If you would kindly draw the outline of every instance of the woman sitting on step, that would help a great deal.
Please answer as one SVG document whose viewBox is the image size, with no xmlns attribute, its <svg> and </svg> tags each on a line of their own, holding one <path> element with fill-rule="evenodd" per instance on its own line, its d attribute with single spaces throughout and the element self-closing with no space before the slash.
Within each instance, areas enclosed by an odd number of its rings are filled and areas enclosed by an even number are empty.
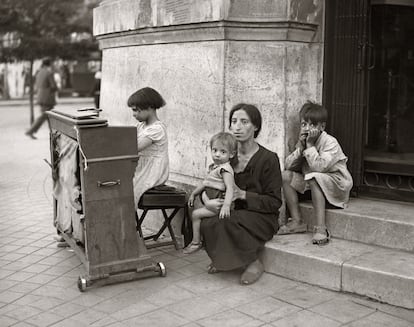
<svg viewBox="0 0 414 327">
<path fill-rule="evenodd" d="M 279 209 L 282 203 L 281 196 L 282 181 L 278 156 L 257 143 L 255 139 L 261 130 L 262 120 L 260 112 L 255 106 L 247 104 L 239 104 L 232 108 L 229 118 L 230 131 L 236 139 L 238 144 L 237 156 L 238 161 L 234 168 L 234 210 L 231 210 L 229 218 L 220 219 L 218 215 L 201 221 L 201 233 L 207 253 L 212 262 L 208 269 L 208 273 L 213 273 L 241 268 L 245 269 L 239 282 L 243 285 L 251 284 L 260 278 L 264 269 L 259 257 L 265 243 L 270 240 L 278 229 L 278 217 Z M 204 206 L 215 212 L 219 212 L 224 200 L 217 198 L 206 202 Z"/>
</svg>

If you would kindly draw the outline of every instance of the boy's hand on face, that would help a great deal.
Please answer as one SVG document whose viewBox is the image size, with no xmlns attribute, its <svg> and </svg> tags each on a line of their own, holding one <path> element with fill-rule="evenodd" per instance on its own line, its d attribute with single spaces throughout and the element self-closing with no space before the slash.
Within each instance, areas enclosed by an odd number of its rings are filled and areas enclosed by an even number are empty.
<svg viewBox="0 0 414 327">
<path fill-rule="evenodd" d="M 306 133 L 304 133 L 299 135 L 299 139 L 296 145 L 296 147 L 298 150 L 299 148 L 301 152 L 305 149 L 306 145 L 306 139 L 308 134 Z"/>
<path fill-rule="evenodd" d="M 306 145 L 308 148 L 314 146 L 321 132 L 320 130 L 315 128 L 315 129 L 310 130 L 306 139 Z"/>
</svg>

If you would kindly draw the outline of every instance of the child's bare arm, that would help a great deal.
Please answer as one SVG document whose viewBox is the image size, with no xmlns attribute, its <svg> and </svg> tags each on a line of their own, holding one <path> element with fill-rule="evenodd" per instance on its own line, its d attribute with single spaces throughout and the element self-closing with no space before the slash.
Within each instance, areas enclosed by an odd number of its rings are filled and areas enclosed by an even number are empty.
<svg viewBox="0 0 414 327">
<path fill-rule="evenodd" d="M 230 172 L 224 171 L 222 173 L 223 180 L 226 187 L 225 196 L 224 200 L 223 205 L 220 211 L 219 218 L 226 218 L 230 216 L 230 209 L 233 197 L 234 187 L 234 176 Z"/>
<path fill-rule="evenodd" d="M 140 137 L 138 140 L 138 152 L 142 151 L 153 143 L 153 142 L 150 138 L 146 137 Z"/>
<path fill-rule="evenodd" d="M 196 196 L 200 194 L 204 191 L 205 187 L 203 183 L 201 183 L 196 187 L 190 195 L 189 198 L 188 203 L 191 208 L 194 204 L 194 200 Z"/>
<path fill-rule="evenodd" d="M 285 169 L 293 171 L 301 171 L 303 162 L 303 154 L 302 156 L 303 151 L 302 149 L 296 148 L 285 160 Z"/>
<path fill-rule="evenodd" d="M 297 171 L 301 171 L 304 160 L 303 156 L 303 152 L 306 147 L 306 141 L 307 135 L 305 134 L 299 134 L 299 137 L 297 142 L 295 146 L 295 150 L 289 155 L 286 157 L 285 162 L 285 168 L 286 170 Z"/>
</svg>

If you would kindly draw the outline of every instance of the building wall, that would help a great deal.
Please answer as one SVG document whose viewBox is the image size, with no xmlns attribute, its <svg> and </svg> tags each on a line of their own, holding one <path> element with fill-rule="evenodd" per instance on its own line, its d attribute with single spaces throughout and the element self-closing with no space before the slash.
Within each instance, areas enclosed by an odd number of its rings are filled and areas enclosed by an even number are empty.
<svg viewBox="0 0 414 327">
<path fill-rule="evenodd" d="M 298 119 L 297 113 L 303 103 L 309 99 L 320 102 L 322 90 L 322 22 L 323 0 L 269 0 L 257 2 L 243 0 L 105 0 L 94 10 L 94 33 L 98 39 L 103 52 L 102 71 L 101 107 L 110 124 L 125 125 L 135 124 L 126 102 L 129 95 L 141 87 L 150 86 L 160 91 L 168 105 L 160 110 L 160 117 L 167 125 L 170 145 L 171 181 L 193 186 L 203 177 L 210 160 L 208 153 L 208 144 L 210 136 L 219 131 L 228 130 L 228 113 L 236 103 L 245 102 L 257 105 L 263 116 L 263 128 L 257 142 L 278 153 L 283 167 L 283 160 L 296 140 Z"/>
</svg>

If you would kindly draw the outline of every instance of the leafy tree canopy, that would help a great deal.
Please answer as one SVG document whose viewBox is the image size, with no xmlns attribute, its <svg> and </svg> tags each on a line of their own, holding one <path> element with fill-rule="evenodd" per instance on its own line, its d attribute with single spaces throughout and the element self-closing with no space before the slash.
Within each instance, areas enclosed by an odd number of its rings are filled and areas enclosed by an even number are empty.
<svg viewBox="0 0 414 327">
<path fill-rule="evenodd" d="M 78 58 L 98 49 L 96 42 L 92 38 L 92 10 L 85 5 L 85 0 L 0 0 L 0 36 L 3 36 L 3 41 L 0 45 L 0 61 L 19 60 L 33 60 L 48 56 L 66 59 Z M 9 40 L 5 42 L 4 36 L 8 36 Z M 87 36 L 74 38 L 73 35 Z"/>
</svg>

